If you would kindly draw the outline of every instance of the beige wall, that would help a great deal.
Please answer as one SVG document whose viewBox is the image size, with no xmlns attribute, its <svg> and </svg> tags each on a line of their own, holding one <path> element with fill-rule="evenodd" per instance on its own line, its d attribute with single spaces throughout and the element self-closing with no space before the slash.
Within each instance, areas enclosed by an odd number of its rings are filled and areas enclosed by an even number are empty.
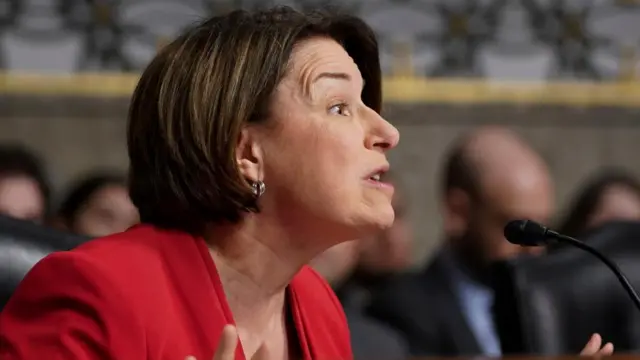
<svg viewBox="0 0 640 360">
<path fill-rule="evenodd" d="M 482 123 L 501 123 L 516 129 L 547 159 L 557 183 L 559 204 L 564 204 L 570 191 L 592 171 L 603 165 L 619 165 L 627 167 L 640 175 L 640 161 L 636 160 L 636 155 L 640 150 L 640 124 L 638 110 L 607 108 L 579 108 L 544 106 L 483 105 L 463 106 L 437 105 L 408 105 L 388 104 L 385 112 L 388 119 L 397 125 L 401 134 L 401 144 L 391 155 L 392 166 L 402 177 L 412 200 L 412 215 L 418 236 L 416 257 L 423 258 L 439 238 L 439 221 L 436 188 L 442 155 L 450 141 L 463 132 Z M 39 151 L 46 160 L 55 186 L 60 189 L 72 178 L 92 169 L 111 168 L 126 170 L 125 123 L 127 99 L 91 99 L 52 97 L 0 96 L 0 141 L 21 141 Z"/>
</svg>

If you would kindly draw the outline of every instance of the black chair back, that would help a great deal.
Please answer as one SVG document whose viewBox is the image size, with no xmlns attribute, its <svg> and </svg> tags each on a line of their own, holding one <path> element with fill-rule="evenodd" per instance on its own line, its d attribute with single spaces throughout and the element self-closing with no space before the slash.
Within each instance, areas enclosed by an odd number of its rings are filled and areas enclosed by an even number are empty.
<svg viewBox="0 0 640 360">
<path fill-rule="evenodd" d="M 5 216 L 0 216 L 0 311 L 6 303 L 17 286 L 32 266 L 49 253 L 56 251 L 69 250 L 86 241 L 88 238 L 54 230 L 25 221 L 13 219 Z"/>
<path fill-rule="evenodd" d="M 634 352 L 640 350 L 640 314 L 610 269 L 590 253 L 571 247 L 562 247 L 545 256 L 519 259 L 499 266 L 496 296 L 495 318 L 505 353 L 515 353 L 549 355 L 577 354 L 584 346 L 592 333 L 600 333 L 606 341 L 613 342 L 618 352 Z M 636 289 L 640 290 L 640 223 L 630 222 L 616 222 L 602 226 L 581 239 L 616 262 Z"/>
</svg>

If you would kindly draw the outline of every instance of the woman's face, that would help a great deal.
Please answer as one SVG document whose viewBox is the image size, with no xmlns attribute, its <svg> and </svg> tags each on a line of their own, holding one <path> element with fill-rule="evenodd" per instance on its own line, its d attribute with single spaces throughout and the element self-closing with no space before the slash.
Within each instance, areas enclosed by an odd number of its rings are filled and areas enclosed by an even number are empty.
<svg viewBox="0 0 640 360">
<path fill-rule="evenodd" d="M 308 237 L 315 235 L 332 243 L 358 238 L 364 233 L 369 233 L 390 226 L 395 216 L 391 204 L 393 193 L 392 185 L 371 178 L 377 174 L 386 170 L 388 166 L 386 151 L 396 146 L 399 139 L 398 131 L 361 100 L 364 83 L 358 67 L 344 49 L 335 41 L 325 38 L 312 38 L 297 45 L 292 55 L 288 72 L 277 88 L 271 106 L 272 128 L 260 130 L 260 145 L 263 156 L 262 169 L 266 192 L 261 199 L 263 209 L 275 214 L 282 214 L 288 227 L 298 229 Z"/>
<path fill-rule="evenodd" d="M 118 185 L 107 185 L 94 192 L 83 207 L 79 211 L 76 217 L 72 231 L 89 236 L 96 237 L 104 236 L 123 231 L 138 222 L 138 214 L 137 210 L 131 201 L 125 187 Z"/>
</svg>

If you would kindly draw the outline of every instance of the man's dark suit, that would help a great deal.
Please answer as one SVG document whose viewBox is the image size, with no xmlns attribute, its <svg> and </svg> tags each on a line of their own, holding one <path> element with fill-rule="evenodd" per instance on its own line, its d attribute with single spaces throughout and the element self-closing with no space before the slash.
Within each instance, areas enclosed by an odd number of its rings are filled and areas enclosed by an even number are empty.
<svg viewBox="0 0 640 360">
<path fill-rule="evenodd" d="M 337 293 L 343 305 L 350 330 L 353 354 L 356 360 L 370 360 L 374 359 L 397 360 L 406 359 L 409 355 L 408 346 L 401 334 L 385 324 L 380 322 L 365 314 L 365 308 L 369 298 L 369 291 L 353 280 L 340 288 Z"/>
<path fill-rule="evenodd" d="M 445 258 L 441 254 L 422 272 L 400 275 L 374 296 L 367 311 L 370 315 L 395 328 L 401 332 L 409 344 L 411 355 L 416 356 L 475 356 L 483 353 L 467 322 L 452 287 Z"/>
</svg>

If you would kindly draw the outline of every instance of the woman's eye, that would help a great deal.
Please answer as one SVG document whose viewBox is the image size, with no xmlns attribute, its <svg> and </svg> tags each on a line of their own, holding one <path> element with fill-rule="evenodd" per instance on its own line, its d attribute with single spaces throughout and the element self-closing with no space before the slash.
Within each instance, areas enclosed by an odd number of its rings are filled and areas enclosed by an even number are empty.
<svg viewBox="0 0 640 360">
<path fill-rule="evenodd" d="M 334 115 L 344 116 L 348 116 L 350 115 L 346 104 L 342 103 L 343 104 L 337 104 L 331 107 L 330 106 L 329 112 Z"/>
</svg>

